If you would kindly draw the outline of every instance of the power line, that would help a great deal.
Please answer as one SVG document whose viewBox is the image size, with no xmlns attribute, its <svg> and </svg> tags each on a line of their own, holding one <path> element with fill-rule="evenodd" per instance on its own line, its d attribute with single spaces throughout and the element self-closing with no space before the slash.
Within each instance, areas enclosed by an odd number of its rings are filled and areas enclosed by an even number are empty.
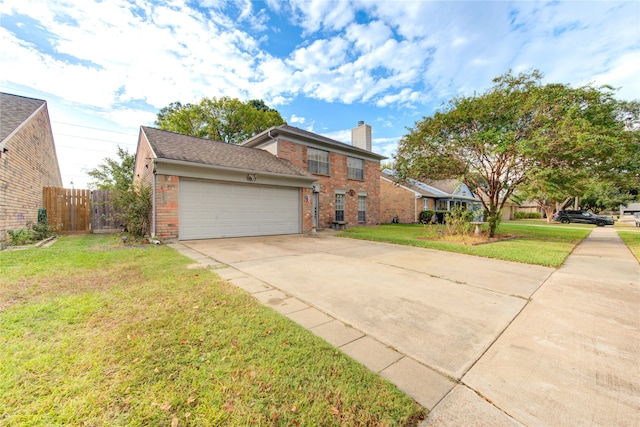
<svg viewBox="0 0 640 427">
<path fill-rule="evenodd" d="M 123 132 L 110 130 L 99 128 L 94 127 L 86 126 L 70 123 L 54 121 L 51 122 L 54 123 L 66 125 L 83 128 L 88 129 L 101 131 L 120 134 L 127 135 L 136 135 L 136 133 L 134 132 Z"/>
<path fill-rule="evenodd" d="M 138 144 L 136 143 L 127 143 L 110 140 L 80 136 L 73 135 L 61 133 L 56 133 L 56 135 L 65 136 L 75 138 L 91 140 L 99 141 L 103 142 L 119 144 L 128 145 L 133 146 Z"/>
</svg>

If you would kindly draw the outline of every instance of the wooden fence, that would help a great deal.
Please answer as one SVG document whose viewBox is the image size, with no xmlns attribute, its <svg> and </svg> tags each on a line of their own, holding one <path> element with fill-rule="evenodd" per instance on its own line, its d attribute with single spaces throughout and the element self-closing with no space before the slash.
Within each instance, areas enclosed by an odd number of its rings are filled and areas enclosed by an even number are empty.
<svg viewBox="0 0 640 427">
<path fill-rule="evenodd" d="M 116 212 L 112 205 L 113 192 L 106 190 L 69 189 L 54 187 L 45 187 L 43 194 L 43 205 L 47 212 L 49 223 L 56 227 L 56 231 L 60 233 L 108 233 L 120 231 L 121 227 L 115 217 Z"/>
<path fill-rule="evenodd" d="M 90 205 L 90 190 L 84 189 L 69 189 L 54 187 L 45 187 L 43 191 L 43 203 L 47 213 L 49 224 L 55 226 L 57 231 L 61 233 L 89 233 L 91 224 Z"/>
<path fill-rule="evenodd" d="M 112 205 L 112 192 L 108 190 L 93 190 L 91 193 L 91 229 L 93 233 L 110 233 L 122 230 L 116 218 L 116 212 Z"/>
</svg>

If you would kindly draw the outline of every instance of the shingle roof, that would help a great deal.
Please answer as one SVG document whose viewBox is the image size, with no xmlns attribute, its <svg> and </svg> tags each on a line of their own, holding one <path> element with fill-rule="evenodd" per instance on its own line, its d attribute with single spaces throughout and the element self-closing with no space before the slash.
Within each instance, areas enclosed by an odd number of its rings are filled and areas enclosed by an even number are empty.
<svg viewBox="0 0 640 427">
<path fill-rule="evenodd" d="M 143 126 L 141 128 L 150 144 L 153 151 L 159 159 L 177 160 L 205 165 L 239 169 L 243 170 L 314 178 L 310 173 L 288 161 L 277 157 L 265 150 L 252 148 L 184 135 Z"/>
<path fill-rule="evenodd" d="M 14 95 L 6 93 L 0 92 L 0 144 L 15 130 L 23 123 L 39 108 L 47 101 Z"/>
<path fill-rule="evenodd" d="M 305 130 L 289 125 L 279 125 L 271 128 L 257 135 L 242 143 L 242 145 L 246 145 L 250 146 L 257 141 L 263 140 L 269 135 L 280 133 L 287 133 L 291 135 L 296 135 L 300 137 L 312 140 L 351 151 L 360 152 L 369 156 L 380 159 L 385 159 L 385 156 L 348 144 Z"/>
</svg>

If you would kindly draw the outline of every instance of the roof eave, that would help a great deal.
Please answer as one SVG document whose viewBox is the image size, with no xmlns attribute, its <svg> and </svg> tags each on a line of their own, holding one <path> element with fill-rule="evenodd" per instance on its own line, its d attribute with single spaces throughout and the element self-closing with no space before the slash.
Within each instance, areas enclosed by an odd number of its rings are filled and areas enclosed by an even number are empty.
<svg viewBox="0 0 640 427">
<path fill-rule="evenodd" d="M 213 165 L 189 161 L 180 160 L 156 157 L 151 160 L 156 163 L 165 163 L 180 166 L 194 166 L 206 169 L 233 172 L 253 174 L 257 174 L 282 178 L 287 178 L 287 177 L 315 182 L 318 179 L 314 176 L 310 176 L 294 174 L 288 174 L 272 172 L 261 170 Z"/>
</svg>

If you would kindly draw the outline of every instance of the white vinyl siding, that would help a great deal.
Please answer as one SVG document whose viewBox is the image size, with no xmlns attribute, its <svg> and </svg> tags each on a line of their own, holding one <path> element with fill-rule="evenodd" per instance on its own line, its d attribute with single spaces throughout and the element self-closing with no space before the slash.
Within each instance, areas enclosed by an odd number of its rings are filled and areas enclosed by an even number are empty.
<svg viewBox="0 0 640 427">
<path fill-rule="evenodd" d="M 268 235 L 285 234 L 301 233 L 300 194 L 299 188 L 289 187 L 279 187 L 185 179 L 181 179 L 179 187 L 179 240 Z"/>
</svg>

